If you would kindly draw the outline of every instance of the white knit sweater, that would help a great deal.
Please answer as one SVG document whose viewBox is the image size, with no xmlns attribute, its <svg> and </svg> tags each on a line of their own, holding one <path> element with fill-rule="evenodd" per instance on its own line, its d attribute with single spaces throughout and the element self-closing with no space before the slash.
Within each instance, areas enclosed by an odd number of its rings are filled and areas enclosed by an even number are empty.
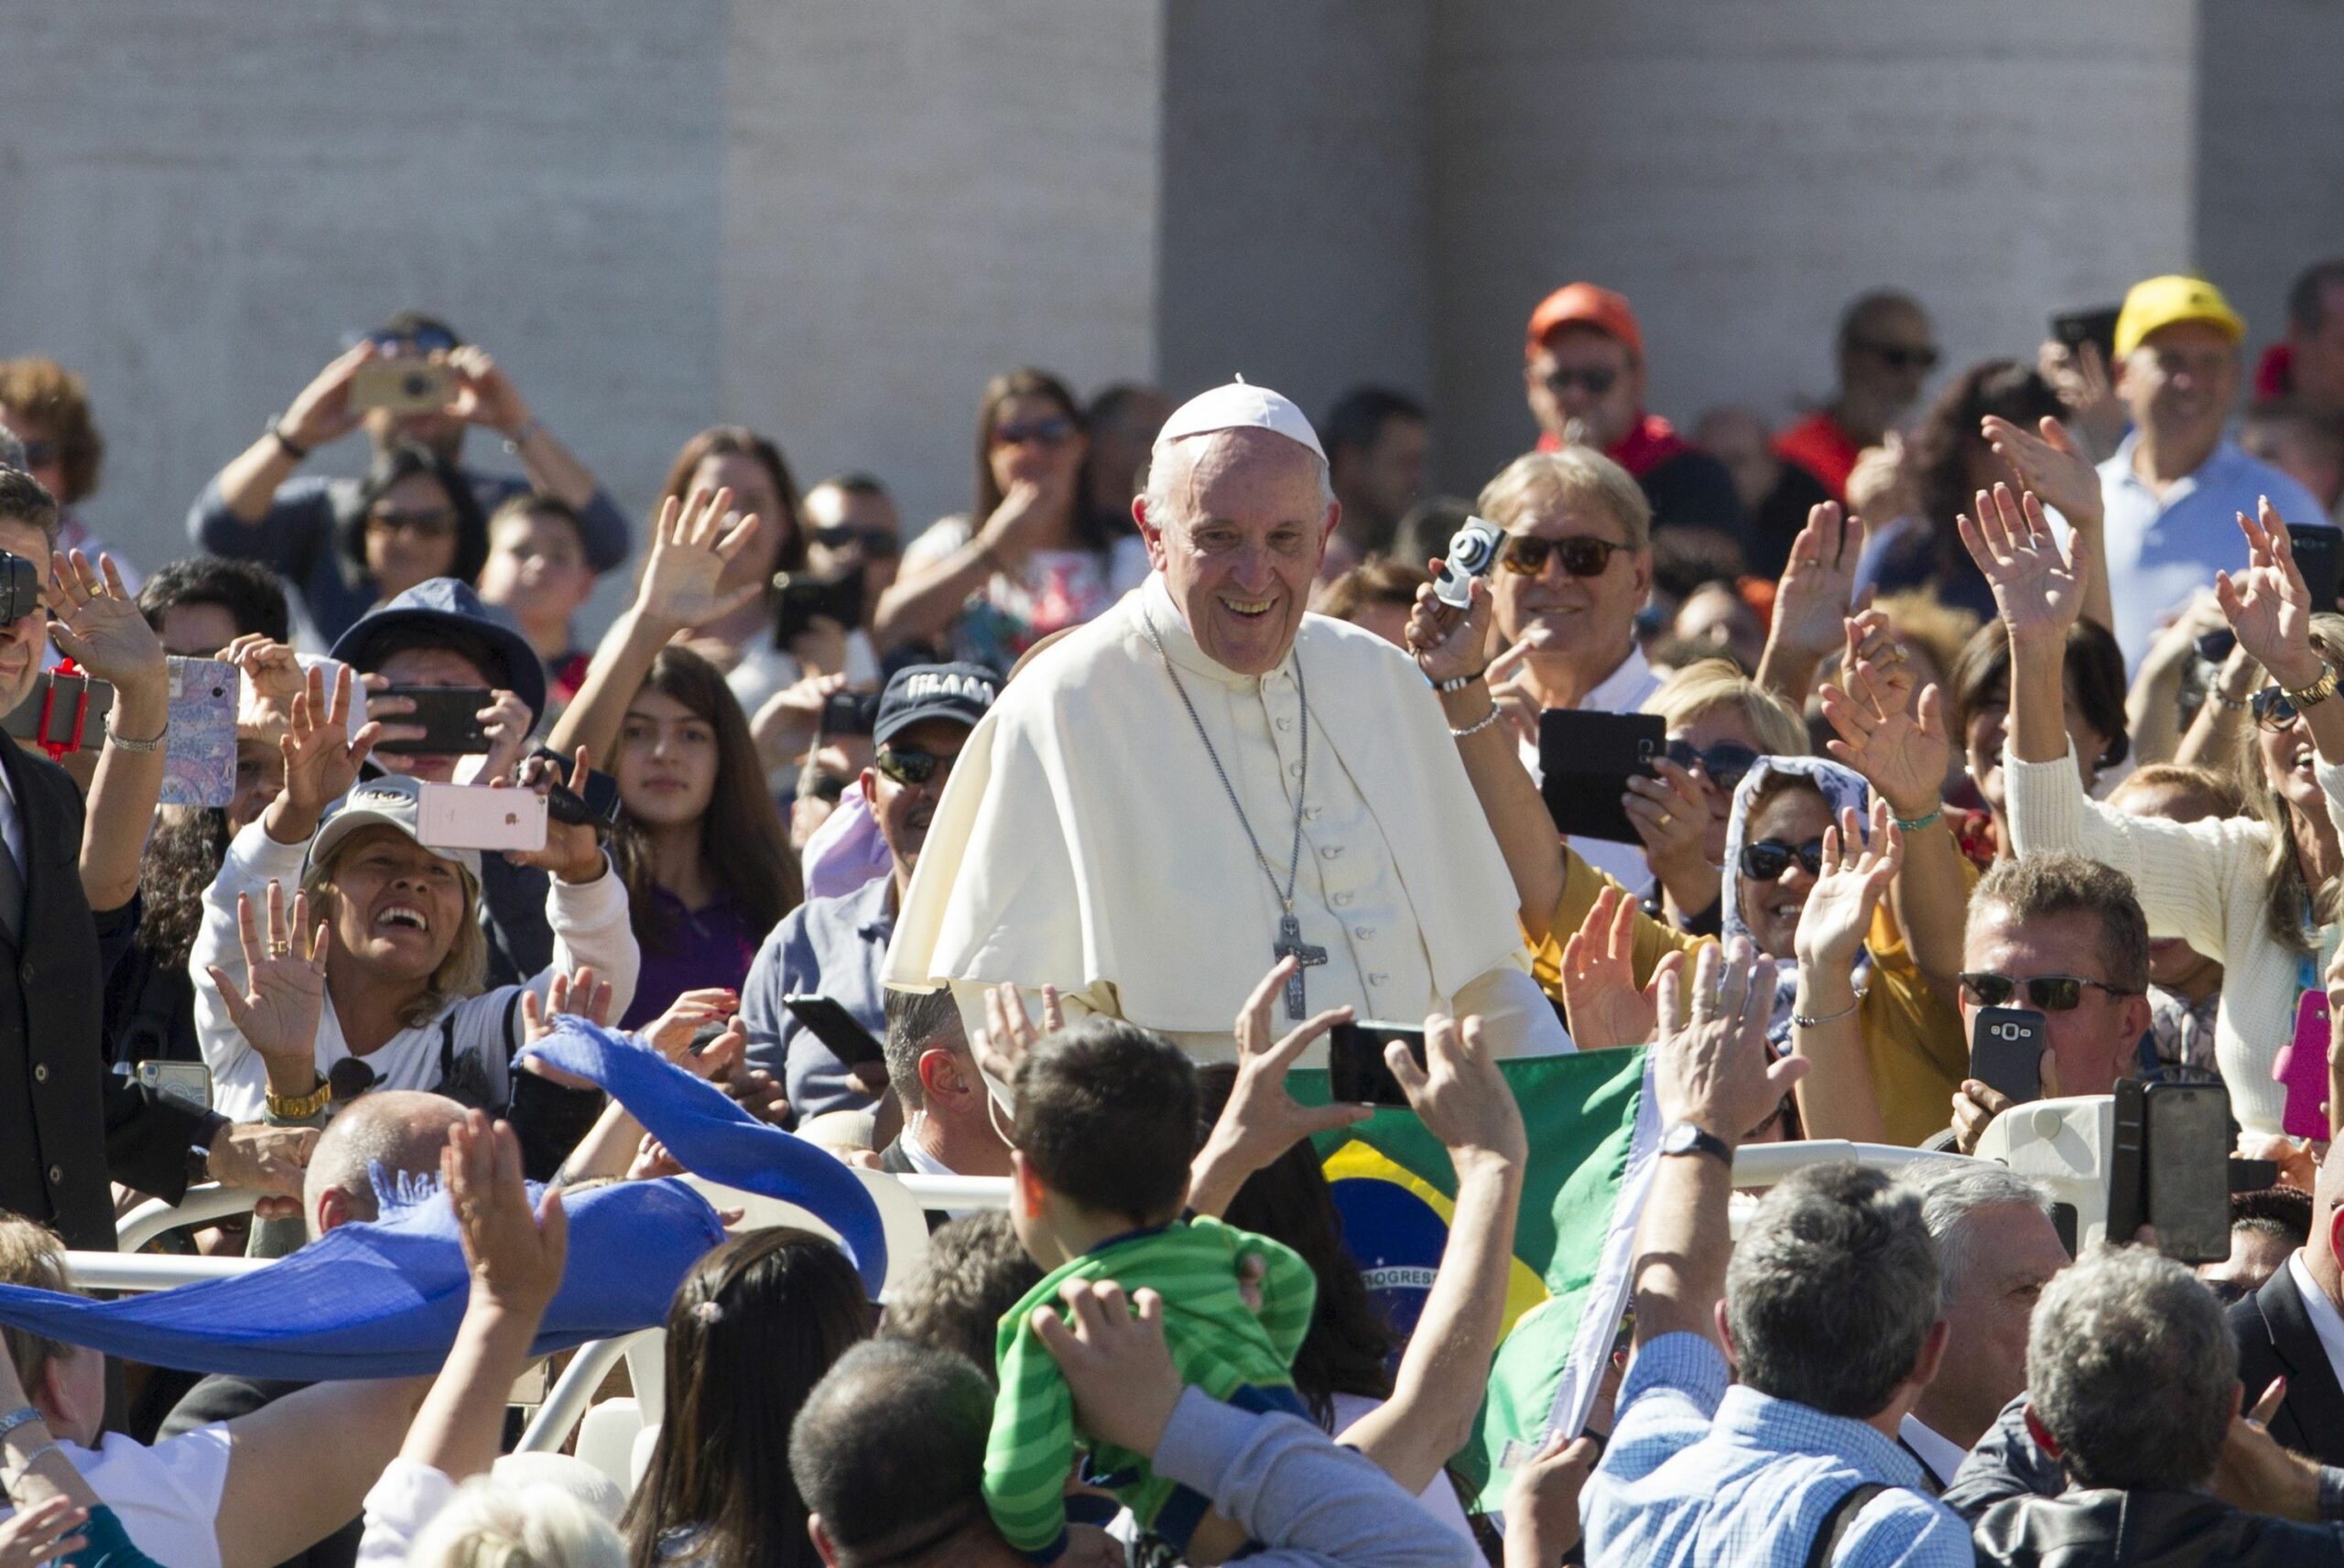
<svg viewBox="0 0 2344 1568">
<path fill-rule="evenodd" d="M 2234 1115 L 2246 1132 L 2279 1132 L 2285 1096 L 2270 1076 L 2277 1053 L 2292 1040 L 2300 989 L 2301 956 L 2269 935 L 2265 915 L 2269 829 L 2252 818 L 2208 819 L 2186 825 L 2125 814 L 2085 796 L 2072 751 L 2059 762 L 2029 763 L 2005 754 L 2004 770 L 2013 853 L 2072 849 L 2114 867 L 2132 878 L 2154 937 L 2178 937 L 2226 967 L 2216 1026 L 2216 1050 Z M 2316 772 L 2332 818 L 2344 829 L 2344 770 L 2320 761 Z"/>
</svg>

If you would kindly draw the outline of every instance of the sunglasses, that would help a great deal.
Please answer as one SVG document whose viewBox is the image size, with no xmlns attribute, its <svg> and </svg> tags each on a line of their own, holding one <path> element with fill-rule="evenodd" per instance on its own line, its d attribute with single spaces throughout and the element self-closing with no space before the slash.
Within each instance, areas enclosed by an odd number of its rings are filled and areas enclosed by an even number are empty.
<svg viewBox="0 0 2344 1568">
<path fill-rule="evenodd" d="M 410 511 L 379 510 L 369 514 L 367 524 L 368 529 L 385 533 L 408 531 L 434 538 L 454 534 L 457 524 L 456 514 L 450 509 L 440 509 Z"/>
<path fill-rule="evenodd" d="M 865 557 L 875 559 L 892 559 L 900 553 L 900 541 L 895 533 L 881 527 L 841 524 L 814 529 L 809 532 L 813 542 L 833 550 L 860 546 Z"/>
<path fill-rule="evenodd" d="M 56 463 L 61 460 L 61 445 L 53 439 L 27 439 L 20 442 L 27 469 L 35 469 Z"/>
<path fill-rule="evenodd" d="M 1557 395 L 1565 395 L 1576 385 L 1593 397 L 1601 397 L 1608 394 L 1618 382 L 1619 373 L 1613 368 L 1597 366 L 1578 369 L 1557 368 L 1548 373 L 1544 379 L 1548 390 Z"/>
<path fill-rule="evenodd" d="M 1935 369 L 1940 360 L 1940 351 L 1933 346 L 1910 347 L 1902 345 L 1863 342 L 1855 346 L 1877 359 L 1889 369 L 1899 372 L 1915 371 L 1927 372 Z"/>
<path fill-rule="evenodd" d="M 2023 989 L 2033 1009 L 2048 1013 L 2073 1011 L 2080 1002 L 2083 987 L 2092 987 L 2117 998 L 2136 993 L 2096 980 L 2078 977 L 2056 975 L 2034 977 L 2022 981 L 1993 972 L 1963 972 L 1959 977 L 1964 998 L 1976 1006 L 1999 1007 L 2010 1004 L 2012 998 Z"/>
<path fill-rule="evenodd" d="M 1052 446 L 1062 444 L 1075 434 L 1075 427 L 1071 420 L 1063 416 L 1054 416 L 1041 420 L 996 426 L 992 436 L 992 444 L 997 447 L 1020 446 L 1031 444 Z"/>
<path fill-rule="evenodd" d="M 2243 1299 L 2252 1292 L 2247 1282 L 2228 1279 L 2200 1281 L 2218 1302 L 2226 1306 Z"/>
<path fill-rule="evenodd" d="M 1543 571 L 1550 555 L 1558 558 L 1566 575 L 1577 578 L 1595 578 L 1604 574 L 1613 553 L 1628 546 L 1590 535 L 1573 535 L 1556 541 L 1530 535 L 1509 535 L 1502 561 L 1508 570 L 1519 576 L 1535 577 Z"/>
<path fill-rule="evenodd" d="M 424 356 L 436 351 L 450 351 L 459 345 L 453 335 L 441 330 L 426 328 L 408 333 L 396 333 L 379 330 L 368 332 L 364 339 L 385 356 L 407 352 Z"/>
<path fill-rule="evenodd" d="M 1743 846 L 1739 865 L 1744 875 L 1761 882 L 1778 880 L 1795 860 L 1805 868 L 1811 877 L 1820 875 L 1823 852 L 1822 840 L 1818 838 L 1795 846 L 1782 840 L 1768 839 Z"/>
<path fill-rule="evenodd" d="M 2294 727 L 2299 718 L 2299 709 L 2281 687 L 2273 686 L 2257 692 L 2250 698 L 2251 713 L 2257 727 L 2270 732 L 2283 732 Z"/>
<path fill-rule="evenodd" d="M 346 1057 L 333 1064 L 327 1076 L 332 1101 L 338 1104 L 355 1098 L 375 1087 L 380 1081 L 379 1075 L 367 1062 L 356 1057 Z"/>
<path fill-rule="evenodd" d="M 958 754 L 942 756 L 918 749 L 882 747 L 875 752 L 874 765 L 882 773 L 898 784 L 910 787 L 922 786 L 949 773 Z"/>
<path fill-rule="evenodd" d="M 1668 760 L 1691 772 L 1697 767 L 1720 790 L 1731 792 L 1753 767 L 1760 753 L 1737 742 L 1724 741 L 1704 749 L 1697 749 L 1686 741 L 1673 740 L 1666 742 L 1665 753 Z"/>
</svg>

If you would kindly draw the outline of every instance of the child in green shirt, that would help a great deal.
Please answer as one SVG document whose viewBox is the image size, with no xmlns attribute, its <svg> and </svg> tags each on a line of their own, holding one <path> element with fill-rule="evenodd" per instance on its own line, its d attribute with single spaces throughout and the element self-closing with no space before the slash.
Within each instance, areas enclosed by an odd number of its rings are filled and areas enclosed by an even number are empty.
<svg viewBox="0 0 2344 1568">
<path fill-rule="evenodd" d="M 1012 1223 L 1026 1250 L 1048 1273 L 1002 1319 L 997 1342 L 1000 1390 L 986 1454 L 982 1493 L 1004 1540 L 1038 1563 L 1053 1561 L 1066 1546 L 1064 1488 L 1079 1440 L 1069 1392 L 1056 1363 L 1028 1324 L 1036 1307 L 1057 1304 L 1065 1280 L 1113 1280 L 1129 1294 L 1149 1288 L 1162 1296 L 1167 1346 L 1183 1379 L 1215 1398 L 1247 1408 L 1306 1414 L 1293 1389 L 1290 1365 L 1310 1323 L 1317 1283 L 1308 1264 L 1285 1245 L 1206 1218 L 1182 1219 L 1199 1114 L 1194 1068 L 1172 1044 L 1121 1021 L 1094 1017 L 1040 1041 L 1017 1072 Z M 1087 1479 L 1111 1491 L 1146 1526 L 1181 1550 L 1205 1514 L 1208 1499 L 1152 1475 L 1143 1456 L 1092 1441 Z M 1261 1310 L 1250 1308 L 1238 1288 L 1245 1259 L 1262 1260 Z"/>
</svg>

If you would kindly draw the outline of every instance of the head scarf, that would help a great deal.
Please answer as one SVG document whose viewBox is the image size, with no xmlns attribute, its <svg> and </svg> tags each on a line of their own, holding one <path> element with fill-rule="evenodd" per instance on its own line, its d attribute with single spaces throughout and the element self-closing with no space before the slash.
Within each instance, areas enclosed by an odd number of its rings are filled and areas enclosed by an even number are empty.
<svg viewBox="0 0 2344 1568">
<path fill-rule="evenodd" d="M 1787 757 L 1759 757 L 1736 787 L 1730 816 L 1721 881 L 1721 939 L 1730 945 L 1736 936 L 1751 937 L 1750 926 L 1741 906 L 1741 860 L 1752 808 L 1770 779 L 1790 774 L 1810 782 L 1824 798 L 1836 826 L 1843 810 L 1853 809 L 1869 832 L 1870 795 L 1867 783 L 1850 769 L 1827 759 L 1807 756 Z M 1779 953 L 1776 1000 L 1767 1036 L 1779 1051 L 1787 1049 L 1796 985 L 1796 956 Z M 1869 956 L 1864 954 L 1857 962 L 1857 983 L 1861 986 L 1869 970 Z"/>
</svg>

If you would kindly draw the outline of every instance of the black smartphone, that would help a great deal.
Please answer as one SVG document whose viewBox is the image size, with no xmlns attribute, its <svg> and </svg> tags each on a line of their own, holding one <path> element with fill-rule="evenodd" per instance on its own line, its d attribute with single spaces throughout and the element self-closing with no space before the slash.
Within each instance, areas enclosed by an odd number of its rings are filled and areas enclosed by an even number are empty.
<svg viewBox="0 0 2344 1568">
<path fill-rule="evenodd" d="M 884 1045 L 836 1000 L 817 994 L 785 995 L 784 1005 L 801 1023 L 849 1066 L 884 1062 Z"/>
<path fill-rule="evenodd" d="M 112 684 L 81 674 L 60 677 L 54 670 L 39 673 L 27 698 L 0 722 L 8 735 L 33 741 L 58 755 L 97 749 L 103 742 L 104 721 L 114 697 Z"/>
<path fill-rule="evenodd" d="M 1640 842 L 1622 803 L 1629 777 L 1652 774 L 1652 762 L 1666 752 L 1666 721 L 1658 716 L 1548 708 L 1540 717 L 1538 750 L 1542 773 L 1542 794 L 1557 828 L 1562 835 L 1630 843 Z"/>
<path fill-rule="evenodd" d="M 2160 1083 L 2149 1085 L 2143 1097 L 2144 1130 L 2141 1162 L 2146 1175 L 2143 1207 L 2147 1223 L 2154 1227 L 2160 1250 L 2176 1260 L 2192 1264 L 2222 1260 L 2230 1251 L 2230 1155 L 2232 1145 L 2227 1092 L 2220 1085 Z"/>
<path fill-rule="evenodd" d="M 370 712 L 373 704 L 393 698 L 406 698 L 415 704 L 411 712 L 379 717 L 384 725 L 420 726 L 425 732 L 418 739 L 379 741 L 374 750 L 395 754 L 469 755 L 487 752 L 490 743 L 477 714 L 494 700 L 488 688 L 426 687 L 393 687 L 369 696 Z"/>
<path fill-rule="evenodd" d="M 868 737 L 873 734 L 879 697 L 876 693 L 842 691 L 834 693 L 826 698 L 820 717 L 819 732 L 824 738 Z"/>
<path fill-rule="evenodd" d="M 2112 362 L 2115 328 L 2122 308 L 2111 305 L 2055 313 L 2050 319 L 2051 336 L 2072 351 L 2078 350 L 2087 342 L 2097 344 L 2104 363 Z"/>
<path fill-rule="evenodd" d="M 2032 1010 L 1998 1007 L 1980 1009 L 1972 1025 L 1970 1076 L 2018 1104 L 2042 1098 L 2040 1063 L 2046 1041 L 2046 1022 L 2043 1013 Z"/>
<path fill-rule="evenodd" d="M 2344 530 L 2327 524 L 2291 524 L 2288 528 L 2294 558 L 2305 579 L 2310 602 L 2317 612 L 2337 609 L 2340 572 L 2344 572 Z"/>
<path fill-rule="evenodd" d="M 864 580 L 860 569 L 826 579 L 804 573 L 776 573 L 773 580 L 777 592 L 776 644 L 786 649 L 795 638 L 808 630 L 815 618 L 829 618 L 845 631 L 852 631 L 861 623 L 864 604 Z"/>
<path fill-rule="evenodd" d="M 607 832 L 616 827 L 622 803 L 616 776 L 599 768 L 589 772 L 582 793 L 569 786 L 556 783 L 548 793 L 548 814 L 555 820 L 574 826 L 594 826 L 598 832 Z M 556 770 L 555 777 L 566 777 L 575 763 L 575 757 L 566 759 L 542 744 L 532 754 Z"/>
<path fill-rule="evenodd" d="M 1411 1103 L 1384 1059 L 1385 1044 L 1396 1039 L 1405 1041 L 1419 1068 L 1426 1064 L 1426 1036 L 1421 1026 L 1365 1021 L 1335 1024 L 1328 1035 L 1329 1096 L 1335 1101 L 1405 1108 Z"/>
</svg>

